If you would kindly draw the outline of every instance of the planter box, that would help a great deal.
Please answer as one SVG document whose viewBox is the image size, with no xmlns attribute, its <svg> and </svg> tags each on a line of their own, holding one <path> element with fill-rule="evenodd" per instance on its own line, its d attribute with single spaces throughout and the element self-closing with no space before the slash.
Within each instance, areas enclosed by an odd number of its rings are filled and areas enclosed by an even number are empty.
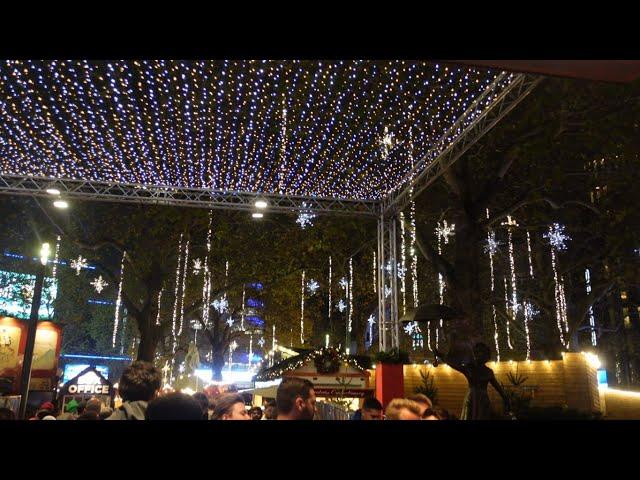
<svg viewBox="0 0 640 480">
<path fill-rule="evenodd" d="M 393 398 L 404 398 L 404 383 L 403 364 L 384 364 L 378 363 L 376 366 L 376 397 L 382 404 L 384 409 Z"/>
</svg>

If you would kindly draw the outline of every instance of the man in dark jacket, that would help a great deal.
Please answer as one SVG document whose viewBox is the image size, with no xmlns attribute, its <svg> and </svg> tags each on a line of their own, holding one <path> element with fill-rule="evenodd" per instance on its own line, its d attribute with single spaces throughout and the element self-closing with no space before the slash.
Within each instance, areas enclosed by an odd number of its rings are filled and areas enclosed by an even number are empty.
<svg viewBox="0 0 640 480">
<path fill-rule="evenodd" d="M 375 398 L 371 397 L 365 399 L 363 403 L 362 409 L 356 411 L 351 419 L 354 420 L 383 420 L 383 409 L 382 404 Z"/>
<path fill-rule="evenodd" d="M 145 420 L 145 415 L 148 403 L 156 397 L 161 385 L 161 372 L 149 362 L 139 361 L 135 361 L 128 367 L 124 371 L 120 380 L 118 391 L 124 403 L 106 420 Z"/>
</svg>

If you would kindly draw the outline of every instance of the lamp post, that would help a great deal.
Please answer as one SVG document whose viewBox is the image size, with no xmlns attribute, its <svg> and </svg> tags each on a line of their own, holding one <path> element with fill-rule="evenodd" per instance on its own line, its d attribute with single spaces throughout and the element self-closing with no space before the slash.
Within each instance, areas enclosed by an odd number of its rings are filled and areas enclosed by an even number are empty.
<svg viewBox="0 0 640 480">
<path fill-rule="evenodd" d="M 29 387 L 31 375 L 31 370 L 38 320 L 38 315 L 41 302 L 42 293 L 46 269 L 50 248 L 48 243 L 43 243 L 40 254 L 41 256 L 36 275 L 33 297 L 29 321 L 27 327 L 27 338 L 22 369 L 21 384 L 21 394 L 19 414 L 19 418 L 25 419 Z"/>
</svg>

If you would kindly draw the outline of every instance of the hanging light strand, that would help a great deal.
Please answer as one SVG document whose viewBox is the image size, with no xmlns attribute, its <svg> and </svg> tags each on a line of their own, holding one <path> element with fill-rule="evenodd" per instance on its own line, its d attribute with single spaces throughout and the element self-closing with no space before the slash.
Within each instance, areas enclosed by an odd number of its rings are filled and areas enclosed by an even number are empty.
<svg viewBox="0 0 640 480">
<path fill-rule="evenodd" d="M 186 288 L 186 282 L 187 274 L 189 266 L 189 254 L 190 240 L 187 240 L 185 251 L 185 258 L 184 262 L 182 283 L 181 290 L 180 311 L 179 320 L 178 337 L 182 334 L 184 323 L 184 303 Z"/>
<path fill-rule="evenodd" d="M 163 290 L 162 288 L 159 292 L 158 296 L 157 307 L 157 315 L 155 324 L 158 326 L 159 324 L 160 326 L 161 303 L 162 294 L 163 292 Z"/>
<path fill-rule="evenodd" d="M 206 241 L 207 252 L 205 258 L 203 280 L 203 292 L 202 296 L 203 300 L 203 305 L 202 316 L 204 325 L 208 326 L 209 321 L 210 295 L 210 281 L 209 260 L 211 249 L 212 225 L 212 213 L 210 210 L 209 217 L 209 223 Z"/>
<path fill-rule="evenodd" d="M 304 303 L 305 297 L 304 299 L 305 287 L 305 272 L 303 269 L 301 280 L 301 307 L 300 330 L 300 340 L 301 344 L 304 344 Z"/>
<path fill-rule="evenodd" d="M 176 328 L 178 311 L 179 299 L 179 291 L 181 276 L 181 270 L 183 243 L 183 234 L 181 234 L 179 243 L 177 264 L 176 271 L 175 281 L 174 298 L 174 303 L 172 319 L 172 352 L 175 354 L 177 342 L 177 332 Z"/>
<path fill-rule="evenodd" d="M 491 284 L 492 306 L 492 315 L 494 330 L 494 341 L 498 363 L 500 360 L 499 333 L 497 322 L 497 314 L 494 300 L 493 298 L 495 290 L 495 277 L 493 256 L 497 247 L 495 240 L 495 232 L 491 230 L 488 230 L 487 235 L 487 251 L 489 255 L 490 265 L 490 278 Z M 489 220 L 489 210 L 487 207 L 486 212 L 486 216 Z"/>
<path fill-rule="evenodd" d="M 595 324 L 595 317 L 593 309 L 593 305 L 590 305 L 588 311 L 590 328 L 591 330 L 591 340 L 592 346 L 597 346 L 597 340 Z M 592 290 L 590 276 L 590 270 L 585 268 L 585 274 L 586 292 L 589 297 Z"/>
<path fill-rule="evenodd" d="M 328 316 L 329 324 L 331 321 L 332 299 L 332 258 L 333 257 L 329 256 L 329 266 L 328 287 Z"/>
<path fill-rule="evenodd" d="M 404 213 L 400 212 L 399 216 L 400 220 L 401 234 L 401 270 L 403 273 L 401 277 L 401 285 L 402 301 L 403 315 L 407 314 L 406 313 L 406 276 L 404 273 L 406 270 L 406 237 L 405 230 Z"/>
<path fill-rule="evenodd" d="M 530 233 L 527 229 L 526 236 L 527 234 L 527 245 L 528 253 L 529 269 L 529 273 L 531 278 L 534 278 L 533 266 L 532 259 L 532 253 L 531 246 Z"/>
<path fill-rule="evenodd" d="M 124 251 L 122 257 L 120 269 L 120 277 L 117 297 L 115 309 L 114 324 L 113 332 L 112 337 L 112 347 L 115 348 L 117 334 L 119 321 L 121 301 L 122 289 L 123 282 L 124 276 L 124 262 L 126 254 L 126 251 Z"/>
<path fill-rule="evenodd" d="M 508 296 L 508 292 L 507 281 L 506 277 L 503 277 L 504 284 L 505 302 L 505 307 L 507 315 L 506 324 L 507 340 L 507 344 L 510 349 L 514 349 L 511 342 L 510 329 L 510 322 L 511 316 Z"/>
<path fill-rule="evenodd" d="M 55 253 L 53 264 L 52 273 L 52 277 L 55 281 L 57 273 L 57 268 L 59 257 L 60 244 L 61 240 L 61 236 L 59 234 L 57 237 Z"/>
<path fill-rule="evenodd" d="M 348 294 L 349 301 L 348 324 L 348 331 L 349 335 L 352 331 L 352 327 L 353 305 L 353 262 L 352 256 L 349 260 L 349 274 L 350 276 Z M 349 338 L 350 341 L 350 334 Z"/>
</svg>

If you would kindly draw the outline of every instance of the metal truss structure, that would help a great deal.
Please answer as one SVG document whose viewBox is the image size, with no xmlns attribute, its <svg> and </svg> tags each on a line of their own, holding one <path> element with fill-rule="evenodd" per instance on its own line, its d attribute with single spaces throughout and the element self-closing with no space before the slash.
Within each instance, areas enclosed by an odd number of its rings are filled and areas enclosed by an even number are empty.
<svg viewBox="0 0 640 480">
<path fill-rule="evenodd" d="M 400 328 L 398 320 L 397 256 L 396 236 L 397 214 L 430 185 L 447 169 L 533 90 L 542 78 L 523 74 L 513 75 L 514 79 L 498 95 L 494 94 L 499 84 L 506 81 L 510 74 L 502 73 L 477 99 L 403 179 L 398 188 L 381 201 L 369 201 L 241 192 L 217 191 L 213 190 L 113 183 L 97 181 L 6 175 L 0 174 L 0 194 L 36 196 L 48 196 L 47 189 L 58 189 L 62 198 L 101 201 L 135 203 L 249 211 L 255 211 L 255 201 L 261 199 L 269 203 L 266 212 L 295 213 L 309 211 L 315 214 L 351 215 L 378 218 L 378 253 L 377 257 L 378 279 L 377 283 L 378 299 L 378 332 L 380 352 L 400 346 Z M 490 95 L 496 95 L 490 105 L 478 115 L 480 103 L 488 100 Z"/>
<path fill-rule="evenodd" d="M 381 215 L 378 220 L 378 253 L 377 257 L 378 263 L 377 287 L 378 297 L 378 325 L 379 333 L 378 338 L 380 351 L 387 351 L 394 347 L 399 348 L 399 334 L 397 282 L 397 247 L 396 242 L 397 234 L 396 230 L 397 222 L 397 217 L 386 217 Z"/>
<path fill-rule="evenodd" d="M 51 196 L 46 190 L 53 189 L 59 190 L 62 197 L 66 199 L 74 198 L 98 201 L 137 203 L 159 205 L 255 211 L 255 202 L 259 199 L 268 202 L 267 212 L 296 213 L 303 211 L 311 211 L 315 214 L 330 214 L 379 216 L 380 202 L 297 196 L 253 193 L 249 192 L 226 192 L 211 190 L 174 187 L 150 186 L 81 180 L 5 175 L 0 174 L 0 193 L 34 196 Z"/>
</svg>

